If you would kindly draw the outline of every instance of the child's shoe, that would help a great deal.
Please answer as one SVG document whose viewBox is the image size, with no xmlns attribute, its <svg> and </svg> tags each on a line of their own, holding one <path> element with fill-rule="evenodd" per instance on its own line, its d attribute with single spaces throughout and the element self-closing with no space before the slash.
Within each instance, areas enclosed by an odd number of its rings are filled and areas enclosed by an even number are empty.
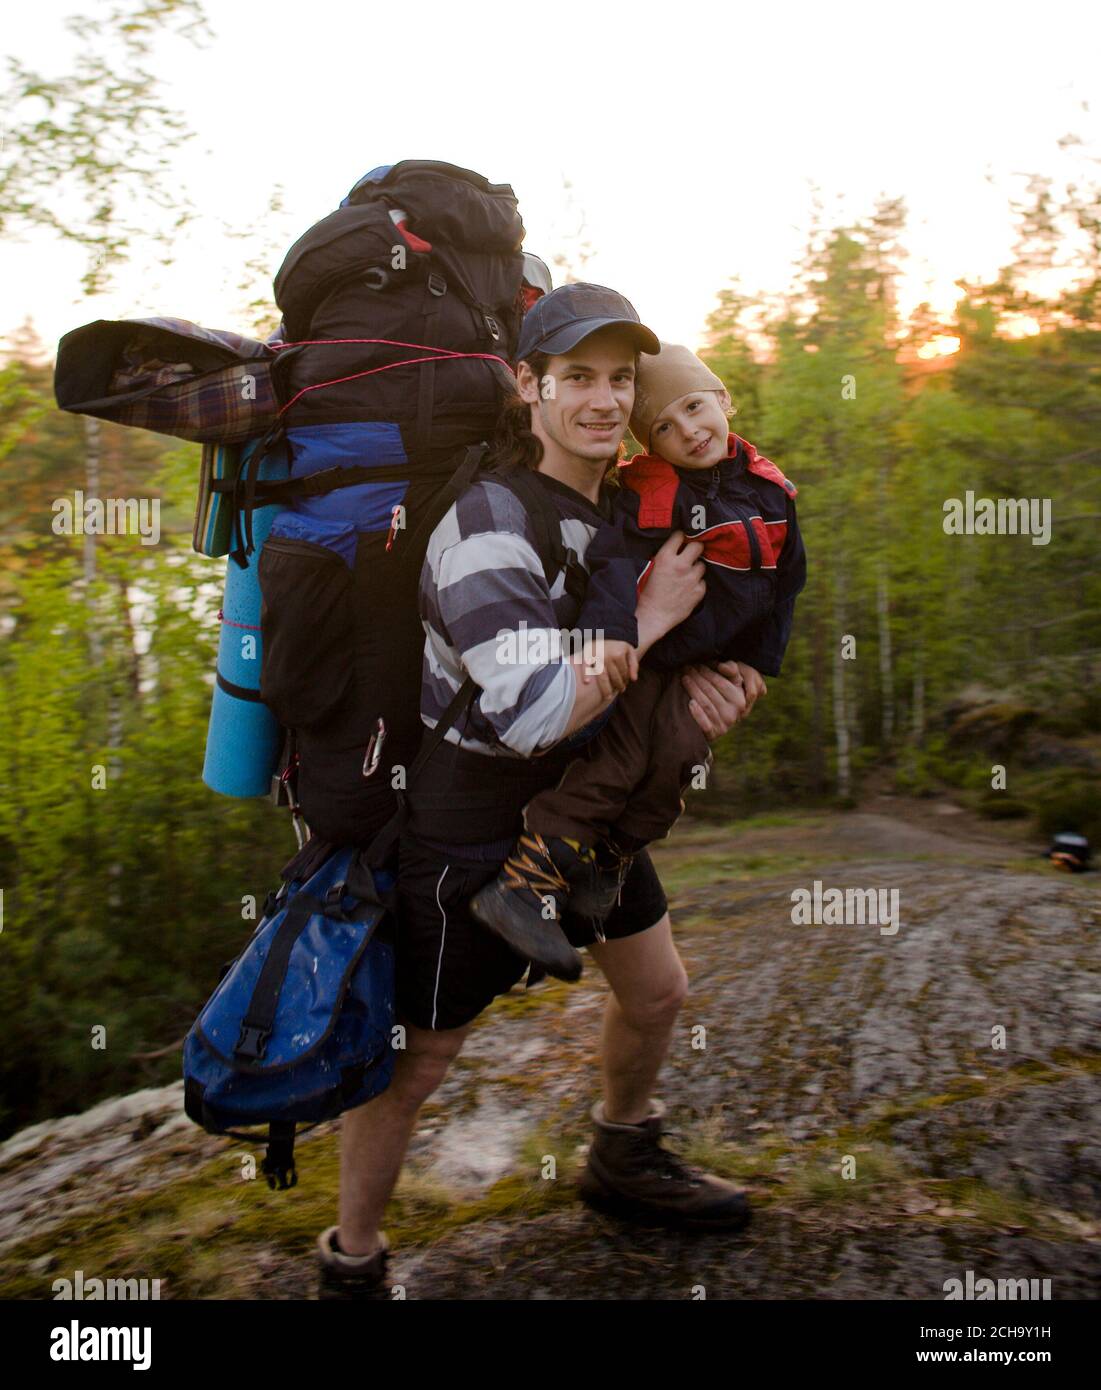
<svg viewBox="0 0 1101 1390">
<path fill-rule="evenodd" d="M 540 835 L 524 832 L 497 878 L 471 898 L 470 909 L 473 916 L 511 946 L 519 955 L 544 967 L 549 974 L 573 982 L 582 974 L 583 961 L 559 925 L 563 908 L 571 893 L 571 877 L 591 871 L 594 860 L 593 851 L 575 840 L 554 838 L 546 842 Z M 549 898 L 554 906 L 553 917 L 545 916 Z"/>
<path fill-rule="evenodd" d="M 602 840 L 595 846 L 593 863 L 586 872 L 579 872 L 570 885 L 569 905 L 571 913 L 602 923 L 619 901 L 625 879 L 635 856 L 620 850 L 608 840 Z"/>
</svg>

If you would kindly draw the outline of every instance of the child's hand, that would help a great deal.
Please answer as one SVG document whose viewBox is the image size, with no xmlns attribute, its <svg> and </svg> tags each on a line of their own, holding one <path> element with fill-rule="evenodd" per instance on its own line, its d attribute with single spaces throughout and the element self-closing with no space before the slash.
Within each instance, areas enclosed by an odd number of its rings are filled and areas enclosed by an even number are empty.
<svg viewBox="0 0 1101 1390">
<path fill-rule="evenodd" d="M 583 681 L 587 684 L 596 680 L 603 699 L 609 700 L 625 690 L 630 681 L 638 679 L 638 659 L 636 650 L 628 642 L 597 638 L 583 668 Z"/>
<path fill-rule="evenodd" d="M 745 663 L 737 662 L 737 666 L 742 678 L 746 701 L 745 715 L 749 714 L 758 697 L 767 695 L 767 686 L 761 674 L 754 668 Z"/>
</svg>

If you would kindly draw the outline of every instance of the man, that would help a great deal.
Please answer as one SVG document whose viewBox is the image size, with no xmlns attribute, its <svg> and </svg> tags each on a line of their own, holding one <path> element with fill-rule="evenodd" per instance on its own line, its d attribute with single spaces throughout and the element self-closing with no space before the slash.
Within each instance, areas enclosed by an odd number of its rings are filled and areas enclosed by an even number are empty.
<svg viewBox="0 0 1101 1390">
<path fill-rule="evenodd" d="M 440 744 L 409 792 L 410 823 L 401 845 L 397 955 L 398 1017 L 407 1032 L 388 1091 L 343 1118 L 340 1223 L 319 1237 L 323 1296 L 346 1298 L 384 1287 L 389 1244 L 380 1226 L 420 1107 L 441 1082 L 479 1012 L 520 979 L 528 965 L 469 915 L 469 898 L 496 874 L 515 843 L 522 807 L 536 791 L 555 782 L 576 748 L 570 737 L 588 728 L 612 703 L 585 671 L 585 653 L 563 653 L 549 662 L 533 640 L 503 661 L 501 630 L 514 628 L 533 636 L 571 627 L 580 602 L 564 571 L 549 583 L 535 546 L 531 515 L 506 483 L 486 478 L 468 490 L 443 519 L 430 540 L 421 583 L 421 611 L 427 633 L 421 717 L 434 727 L 469 674 L 481 689 L 476 701 Z M 586 946 L 611 986 L 603 1030 L 604 1099 L 592 1108 L 595 1134 L 580 1193 L 593 1203 L 690 1227 L 737 1229 L 748 1219 L 748 1206 L 739 1188 L 685 1164 L 659 1145 L 663 1107 L 650 1097 L 688 987 L 686 973 L 675 948 L 664 894 L 646 851 L 632 859 L 616 906 L 599 931 L 566 913 L 561 924 L 573 946 Z M 601 484 L 615 458 L 633 407 L 637 352 L 657 353 L 659 343 L 625 298 L 603 287 L 575 283 L 551 292 L 527 312 L 517 350 L 517 400 L 505 406 L 494 451 L 498 467 L 527 467 L 557 508 L 563 543 L 583 561 L 586 547 L 610 509 Z M 605 635 L 637 643 L 639 655 L 690 614 L 705 593 L 700 545 L 676 532 L 659 552 L 636 611 L 637 631 Z M 729 730 L 745 711 L 745 697 L 733 662 L 715 671 L 696 667 L 683 675 L 695 718 L 710 740 Z"/>
</svg>

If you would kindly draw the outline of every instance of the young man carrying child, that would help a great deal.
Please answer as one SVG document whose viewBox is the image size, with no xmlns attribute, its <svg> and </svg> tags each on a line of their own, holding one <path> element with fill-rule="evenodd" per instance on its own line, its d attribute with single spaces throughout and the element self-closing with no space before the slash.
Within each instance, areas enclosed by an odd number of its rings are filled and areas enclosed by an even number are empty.
<svg viewBox="0 0 1101 1390">
<path fill-rule="evenodd" d="M 449 731 L 409 793 L 411 819 L 402 840 L 396 965 L 398 1018 L 407 1032 L 389 1089 L 343 1117 L 340 1222 L 318 1237 L 323 1297 L 372 1297 L 385 1290 L 389 1243 L 380 1225 L 420 1108 L 442 1080 L 480 1011 L 521 978 L 529 963 L 468 915 L 470 897 L 496 876 L 522 828 L 522 808 L 536 793 L 557 782 L 573 751 L 559 745 L 591 724 L 610 704 L 595 680 L 585 685 L 581 657 L 504 664 L 496 659 L 498 629 L 545 631 L 575 626 L 580 609 L 559 574 L 550 586 L 533 543 L 532 520 L 509 489 L 487 478 L 466 491 L 431 538 L 421 584 L 421 613 L 427 633 L 422 718 L 431 728 L 469 672 L 482 689 L 467 718 Z M 625 876 L 621 900 L 602 923 L 602 942 L 583 919 L 564 917 L 575 944 L 587 946 L 610 985 L 599 1048 L 604 1098 L 592 1108 L 594 1132 L 581 1194 L 630 1214 L 693 1229 L 738 1230 L 749 1218 L 748 1202 L 737 1185 L 690 1165 L 660 1145 L 664 1107 L 651 1095 L 688 988 L 658 875 L 642 850 Z M 506 405 L 494 450 L 501 464 L 527 469 L 559 511 L 561 540 L 584 565 L 587 548 L 611 513 L 602 486 L 634 406 L 638 353 L 656 353 L 659 343 L 624 297 L 604 287 L 573 283 L 544 296 L 525 317 L 517 364 L 518 399 Z M 630 606 L 630 635 L 643 653 L 689 616 L 704 594 L 702 544 L 674 534 L 657 554 L 645 591 Z M 702 734 L 713 739 L 727 732 L 746 711 L 742 676 L 732 663 L 687 668 L 679 674 Z"/>
<path fill-rule="evenodd" d="M 604 669 L 598 680 L 606 696 L 627 683 L 608 720 L 555 786 L 537 794 L 524 809 L 525 830 L 498 877 L 473 897 L 470 913 L 522 955 L 562 978 L 577 979 L 582 959 L 559 925 L 563 909 L 599 924 L 615 905 L 634 855 L 652 841 L 666 836 L 684 808 L 682 793 L 711 763 L 711 752 L 676 673 L 685 665 L 735 660 L 743 679 L 748 710 L 766 688 L 761 675 L 778 675 L 791 630 L 795 598 L 806 582 L 805 553 L 795 517 L 795 487 L 751 445 L 728 430 L 730 399 L 720 379 L 685 347 L 662 344 L 660 354 L 640 359 L 630 430 L 648 452 L 622 466 L 613 522 L 598 529 L 586 552 L 590 576 L 577 627 L 593 635 Z M 599 635 L 629 630 L 638 596 L 644 591 L 656 554 L 675 530 L 702 544 L 707 576 L 705 596 L 690 616 L 650 648 L 640 666 L 633 644 Z"/>
</svg>

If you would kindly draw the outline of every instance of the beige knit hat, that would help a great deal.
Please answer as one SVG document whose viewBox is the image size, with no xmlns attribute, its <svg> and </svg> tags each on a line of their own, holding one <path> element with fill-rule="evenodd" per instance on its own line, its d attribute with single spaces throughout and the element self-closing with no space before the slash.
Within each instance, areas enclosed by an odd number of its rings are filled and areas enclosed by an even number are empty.
<svg viewBox="0 0 1101 1390">
<path fill-rule="evenodd" d="M 635 400 L 630 422 L 631 432 L 643 447 L 648 450 L 650 431 L 654 421 L 668 405 L 690 392 L 724 390 L 724 384 L 688 347 L 661 342 L 659 355 L 640 357 L 637 376 Z"/>
</svg>

